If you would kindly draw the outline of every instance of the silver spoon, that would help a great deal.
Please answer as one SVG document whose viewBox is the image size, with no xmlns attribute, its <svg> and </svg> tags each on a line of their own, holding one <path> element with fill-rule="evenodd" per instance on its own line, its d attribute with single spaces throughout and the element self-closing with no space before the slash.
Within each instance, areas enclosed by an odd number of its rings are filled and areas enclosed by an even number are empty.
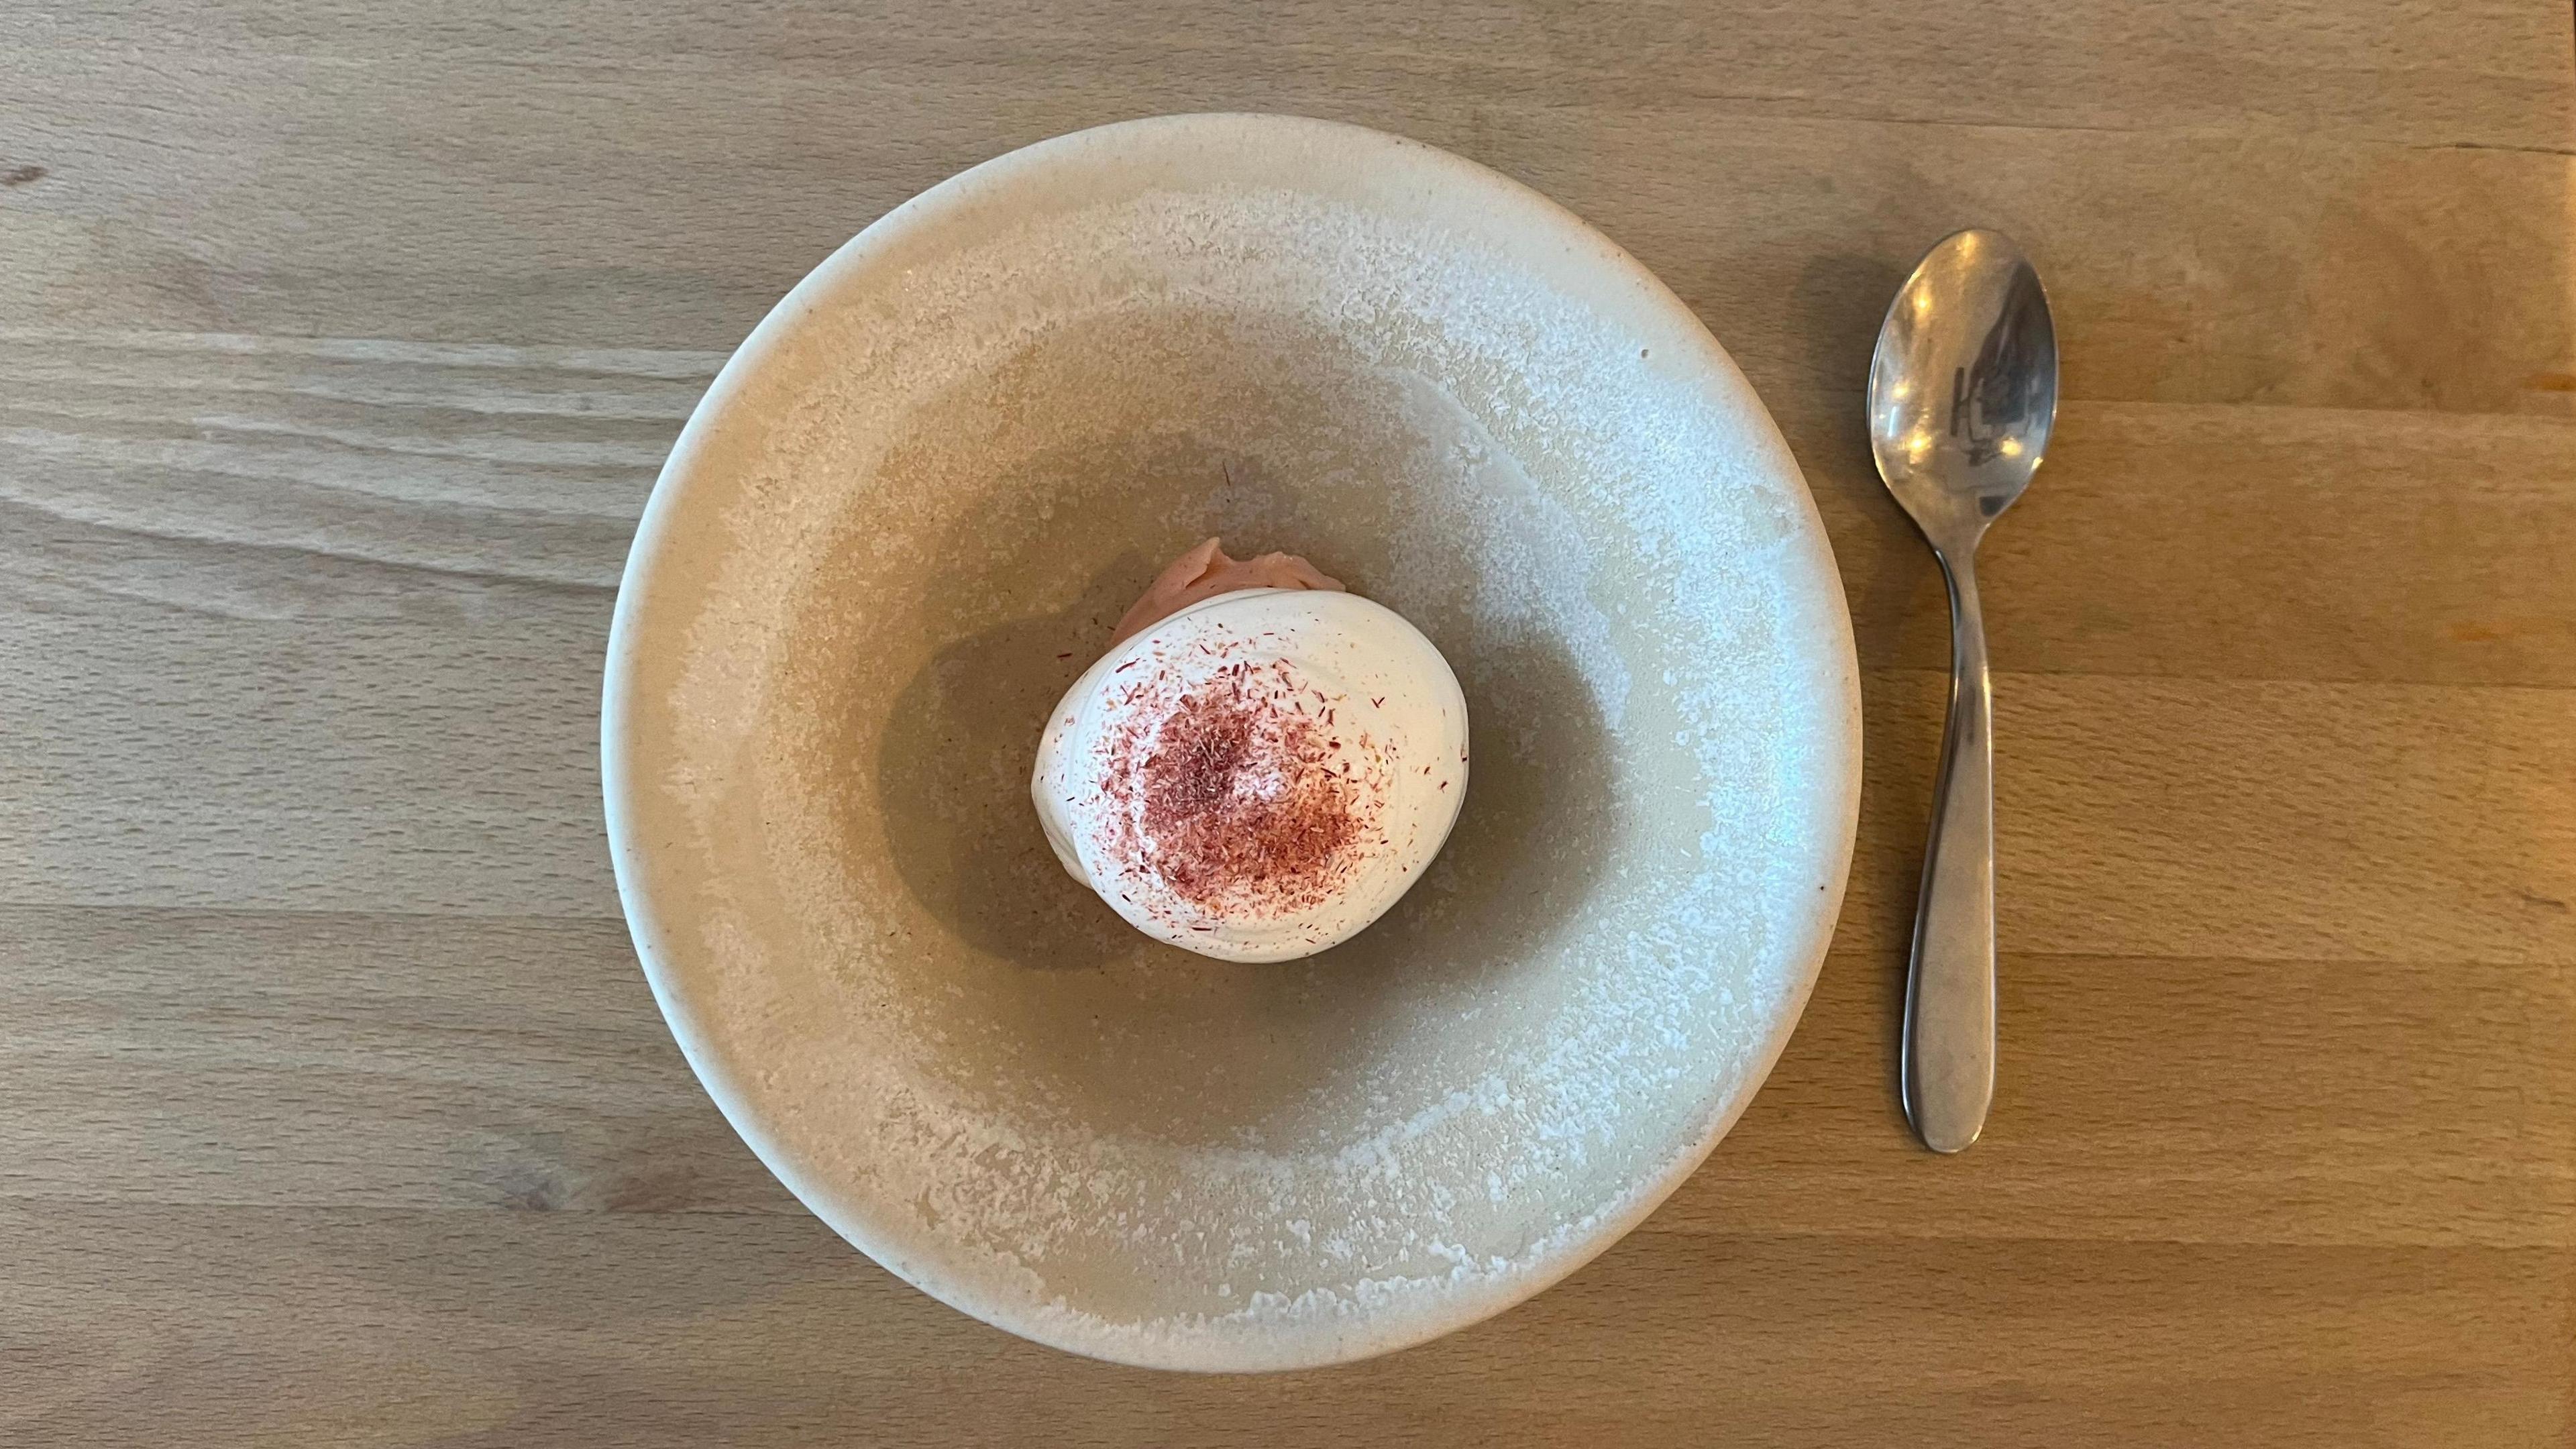
<svg viewBox="0 0 2576 1449">
<path fill-rule="evenodd" d="M 1992 1100 L 1995 1050 L 1995 964 L 1991 685 L 1972 555 L 1988 525 L 2021 495 L 2041 461 L 2056 413 L 2058 362 L 2051 314 L 2036 271 L 2015 243 L 1996 231 L 1969 228 L 1933 245 L 1896 296 L 1881 327 L 1869 376 L 1866 416 L 1880 476 L 1929 541 L 1946 574 L 1953 626 L 1953 680 L 1910 962 L 1900 1073 L 1904 1110 L 1925 1144 L 1939 1153 L 1959 1152 L 1977 1140 Z"/>
</svg>

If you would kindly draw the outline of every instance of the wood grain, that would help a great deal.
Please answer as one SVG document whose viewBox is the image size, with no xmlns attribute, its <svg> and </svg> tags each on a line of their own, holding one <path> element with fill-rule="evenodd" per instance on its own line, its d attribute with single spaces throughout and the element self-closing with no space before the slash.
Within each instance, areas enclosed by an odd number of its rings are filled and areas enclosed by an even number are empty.
<svg viewBox="0 0 2576 1449">
<path fill-rule="evenodd" d="M 1238 5 L 456 4 L 425 13 L 346 0 L 0 4 L 0 1104 L 0 1442 L 37 1444 L 1280 1443 L 2568 1444 L 2576 1439 L 2576 550 L 2576 21 L 2534 0 L 2040 3 Z M 778 294 L 858 226 L 951 171 L 1037 137 L 1131 114 L 1277 108 L 1376 124 L 1454 148 L 1552 193 L 1626 243 L 1711 323 L 1780 417 L 1835 540 L 1861 649 L 1870 750 L 1859 853 L 1838 945 L 1791 1049 L 1728 1142 L 1644 1228 L 1560 1287 L 1486 1325 L 1387 1360 L 1257 1380 L 1158 1377 L 1037 1350 L 934 1304 L 843 1247 L 760 1170 L 689 1077 L 634 968 L 604 864 L 594 751 L 599 656 L 624 547 L 662 454 L 725 353 Z M 1911 1147 L 1890 1090 L 1896 1006 L 1937 732 L 1946 627 L 1933 566 L 1870 472 L 1855 394 L 1880 306 L 1921 245 L 1970 220 L 2020 234 L 2048 273 L 2070 367 L 2052 463 L 1982 557 L 1997 664 L 2004 1068 L 1988 1140 L 1953 1161 Z"/>
<path fill-rule="evenodd" d="M 35 1443 L 129 1443 L 202 1436 L 210 1424 L 245 1442 L 800 1444 L 823 1438 L 975 1445 L 1280 1442 L 1669 1444 L 1717 1439 L 2049 1445 L 2120 1438 L 2153 1442 L 2548 1443 L 2564 1421 L 2566 1284 L 2552 1252 L 2514 1248 L 2235 1247 L 1745 1235 L 1634 1235 L 1569 1282 L 1500 1319 L 1391 1359 L 1320 1372 L 1232 1380 L 1157 1374 L 1079 1361 L 988 1330 L 896 1283 L 808 1217 L 195 1208 L 117 1204 L 81 1216 L 0 1204 L 0 1227 L 15 1247 L 0 1277 L 20 1313 L 0 1333 L 29 1386 L 0 1406 L 0 1429 Z M 54 1331 L 29 1335 L 26 1308 Z"/>
</svg>

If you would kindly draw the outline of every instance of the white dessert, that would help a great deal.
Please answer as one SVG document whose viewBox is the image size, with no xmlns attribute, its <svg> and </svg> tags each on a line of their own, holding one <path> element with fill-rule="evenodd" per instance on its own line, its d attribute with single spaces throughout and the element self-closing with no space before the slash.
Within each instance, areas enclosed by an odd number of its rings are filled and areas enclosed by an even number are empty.
<svg viewBox="0 0 2576 1449">
<path fill-rule="evenodd" d="M 1467 785 L 1467 718 L 1462 691 L 1438 650 L 1404 618 L 1306 570 L 1319 583 L 1293 588 L 1247 587 L 1195 599 L 1115 645 L 1072 686 L 1050 719 L 1039 748 L 1031 791 L 1047 838 L 1066 868 L 1145 934 L 1208 956 L 1251 962 L 1287 960 L 1333 947 L 1377 920 L 1424 872 L 1449 834 Z M 1213 540 L 1170 570 L 1213 554 Z"/>
</svg>

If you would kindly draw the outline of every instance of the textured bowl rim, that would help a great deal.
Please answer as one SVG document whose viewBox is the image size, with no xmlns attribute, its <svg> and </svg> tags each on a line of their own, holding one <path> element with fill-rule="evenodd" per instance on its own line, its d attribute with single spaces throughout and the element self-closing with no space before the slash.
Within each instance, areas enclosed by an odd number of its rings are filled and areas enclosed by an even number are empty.
<svg viewBox="0 0 2576 1449">
<path fill-rule="evenodd" d="M 1086 1356 L 1143 1367 L 1216 1372 L 1278 1371 L 1329 1366 L 1411 1347 L 1499 1314 L 1563 1280 L 1625 1236 L 1693 1174 L 1746 1110 L 1784 1051 L 1821 971 L 1845 892 L 1856 833 L 1861 760 L 1859 682 L 1849 616 L 1835 559 L 1804 478 L 1771 416 L 1733 361 L 1686 304 L 1632 256 L 1570 210 L 1507 176 L 1426 143 L 1344 123 L 1269 113 L 1212 112 L 1158 116 L 1110 123 L 1032 143 L 963 170 L 894 208 L 834 250 L 768 312 L 718 371 L 674 443 L 643 509 L 622 575 L 610 626 L 602 688 L 601 761 L 605 825 L 620 903 L 651 992 L 684 1057 L 725 1118 L 768 1170 L 825 1224 L 876 1262 L 936 1300 L 1015 1335 Z M 935 1262 L 910 1257 L 838 1208 L 838 1188 L 814 1179 L 770 1134 L 757 1107 L 718 1058 L 696 1007 L 679 987 L 641 875 L 644 853 L 629 803 L 640 794 L 634 767 L 637 662 L 645 644 L 639 620 L 681 502 L 715 422 L 825 296 L 888 247 L 956 204 L 1101 151 L 1224 141 L 1229 134 L 1351 149 L 1367 164 L 1396 164 L 1547 233 L 1691 341 L 1688 360 L 1718 392 L 1733 394 L 1766 440 L 1800 515 L 1795 534 L 1821 576 L 1816 625 L 1832 635 L 1825 649 L 1839 665 L 1840 709 L 1820 708 L 1819 774 L 1842 793 L 1825 886 L 1805 930 L 1811 946 L 1738 1091 L 1701 1133 L 1627 1187 L 1624 1204 L 1554 1250 L 1469 1292 L 1405 1300 L 1363 1313 L 1360 1322 L 1286 1326 L 1262 1340 L 1161 1338 L 1141 1352 L 1137 1341 L 1068 1321 L 1032 1322 L 1019 1304 L 994 1301 Z"/>
</svg>

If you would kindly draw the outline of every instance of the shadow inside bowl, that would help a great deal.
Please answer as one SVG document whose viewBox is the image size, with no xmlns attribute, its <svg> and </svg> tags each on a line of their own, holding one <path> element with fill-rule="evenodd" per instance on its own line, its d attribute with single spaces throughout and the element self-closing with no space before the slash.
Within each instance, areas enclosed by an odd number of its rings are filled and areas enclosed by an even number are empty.
<svg viewBox="0 0 2576 1449">
<path fill-rule="evenodd" d="M 1360 525 L 1277 468 L 1208 440 L 1168 435 L 1132 448 L 1105 487 L 1097 447 L 1033 456 L 955 523 L 945 590 L 956 612 L 930 626 L 946 637 L 889 702 L 856 704 L 882 718 L 870 810 L 884 829 L 883 851 L 916 903 L 977 962 L 949 1014 L 1006 1040 L 1015 1099 L 1058 1097 L 1094 1126 L 1174 1140 L 1285 1147 L 1354 1131 L 1352 1085 L 1395 1068 L 1419 1075 L 1436 1054 L 1445 1082 L 1412 1082 L 1434 1098 L 1494 1064 L 1423 1048 L 1484 1011 L 1537 1021 L 1553 1006 L 1552 948 L 1579 917 L 1621 828 L 1609 738 L 1596 692 L 1565 643 L 1523 616 L 1495 616 L 1475 606 L 1474 558 L 1408 557 L 1399 530 Z M 1213 532 L 1246 549 L 1294 549 L 1415 620 L 1451 660 L 1469 699 L 1472 762 L 1461 816 L 1437 862 L 1387 916 L 1344 946 L 1298 961 L 1253 966 L 1204 958 L 1144 938 L 1062 869 L 1043 839 L 1027 789 L 1045 713 L 1106 644 L 1112 623 L 1172 553 Z M 1067 575 L 1061 556 L 1080 539 L 1096 540 L 1087 577 Z M 1508 1040 L 1490 1019 L 1474 1036 Z"/>
</svg>

